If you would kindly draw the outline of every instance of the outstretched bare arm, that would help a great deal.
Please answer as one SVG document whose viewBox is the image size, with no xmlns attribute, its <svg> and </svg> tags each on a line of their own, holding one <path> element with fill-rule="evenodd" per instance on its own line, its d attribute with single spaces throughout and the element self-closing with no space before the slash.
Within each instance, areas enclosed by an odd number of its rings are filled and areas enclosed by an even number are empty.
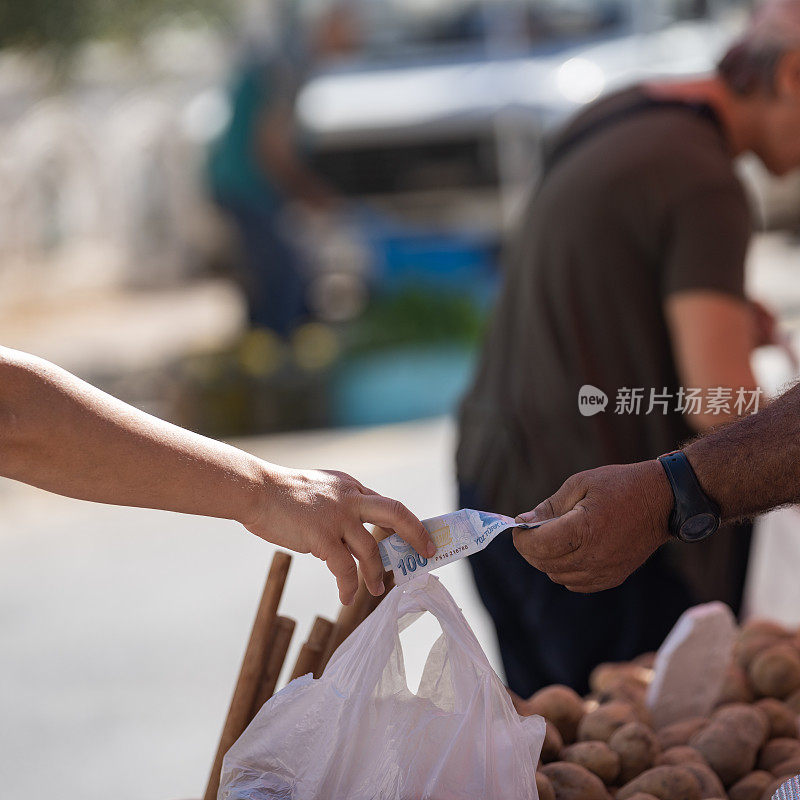
<svg viewBox="0 0 800 800">
<path fill-rule="evenodd" d="M 108 395 L 44 360 L 0 347 L 0 474 L 59 494 L 102 503 L 144 507 L 236 520 L 261 538 L 299 552 L 310 553 L 325 561 L 338 580 L 341 600 L 350 603 L 357 587 L 356 557 L 360 561 L 367 585 L 374 594 L 382 592 L 383 571 L 375 541 L 363 526 L 369 522 L 395 530 L 421 553 L 434 546 L 422 525 L 401 503 L 379 495 L 342 472 L 288 469 L 264 461 L 235 447 L 196 434 L 144 413 Z"/>
</svg>

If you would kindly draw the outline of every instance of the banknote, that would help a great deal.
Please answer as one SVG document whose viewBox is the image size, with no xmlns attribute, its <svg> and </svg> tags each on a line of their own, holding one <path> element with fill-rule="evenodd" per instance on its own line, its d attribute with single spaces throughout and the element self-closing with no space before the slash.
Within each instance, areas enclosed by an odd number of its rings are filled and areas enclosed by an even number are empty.
<svg viewBox="0 0 800 800">
<path fill-rule="evenodd" d="M 426 573 L 484 549 L 498 534 L 511 528 L 533 529 L 544 523 L 516 523 L 513 518 L 499 514 L 467 509 L 454 512 L 422 521 L 423 526 L 428 530 L 437 548 L 436 554 L 431 558 L 424 558 L 395 533 L 378 544 L 384 568 L 394 573 L 396 583 L 403 583 L 418 575 Z"/>
</svg>

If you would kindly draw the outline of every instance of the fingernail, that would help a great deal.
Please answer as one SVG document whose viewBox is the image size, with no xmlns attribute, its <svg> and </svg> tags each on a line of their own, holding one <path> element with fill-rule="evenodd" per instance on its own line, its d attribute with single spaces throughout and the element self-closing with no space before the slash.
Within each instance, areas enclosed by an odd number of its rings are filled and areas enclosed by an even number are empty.
<svg viewBox="0 0 800 800">
<path fill-rule="evenodd" d="M 379 593 L 377 594 L 381 595 L 385 593 L 385 583 L 386 582 L 382 581 L 379 585 Z"/>
<path fill-rule="evenodd" d="M 431 558 L 436 555 L 437 549 L 435 545 L 432 541 L 429 541 L 427 548 L 427 557 Z"/>
</svg>

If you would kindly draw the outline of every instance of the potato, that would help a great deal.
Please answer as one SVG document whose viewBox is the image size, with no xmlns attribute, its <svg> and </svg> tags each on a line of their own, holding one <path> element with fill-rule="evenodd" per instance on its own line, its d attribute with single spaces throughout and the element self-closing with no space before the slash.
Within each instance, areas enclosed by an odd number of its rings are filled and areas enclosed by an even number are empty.
<svg viewBox="0 0 800 800">
<path fill-rule="evenodd" d="M 536 772 L 536 783 L 539 800 L 556 800 L 556 796 L 552 784 L 548 778 L 540 772 Z"/>
<path fill-rule="evenodd" d="M 777 765 L 800 756 L 800 740 L 793 738 L 777 738 L 769 741 L 762 749 L 758 760 L 758 765 L 759 769 L 774 773 L 774 769 Z"/>
<path fill-rule="evenodd" d="M 739 641 L 735 644 L 733 653 L 734 657 L 734 662 L 747 672 L 753 660 L 764 651 L 777 644 L 782 643 L 782 639 L 771 634 L 756 634 L 750 637 L 740 637 Z"/>
<path fill-rule="evenodd" d="M 608 690 L 599 694 L 591 695 L 601 704 L 606 704 L 615 701 L 621 701 L 629 704 L 634 708 L 637 719 L 649 724 L 650 718 L 649 712 L 646 706 L 646 688 L 636 683 L 622 682 Z"/>
<path fill-rule="evenodd" d="M 617 794 L 617 800 L 629 800 L 639 792 L 645 792 L 653 795 L 660 800 L 701 800 L 701 796 L 699 784 L 696 778 L 692 773 L 681 767 L 671 766 L 658 766 L 647 771 L 638 776 L 621 788 Z"/>
<path fill-rule="evenodd" d="M 760 800 L 761 796 L 768 785 L 772 783 L 774 776 L 769 772 L 757 770 L 751 773 L 739 780 L 730 788 L 728 793 L 730 800 Z"/>
<path fill-rule="evenodd" d="M 753 744 L 758 748 L 767 740 L 769 731 L 769 719 L 764 711 L 751 705 L 739 703 L 733 703 L 718 708 L 712 715 L 711 722 L 717 724 L 734 729 L 740 738 Z"/>
<path fill-rule="evenodd" d="M 687 745 L 678 745 L 665 750 L 657 756 L 655 762 L 656 765 L 673 765 L 680 766 L 690 761 L 708 765 L 703 756 L 695 749 Z"/>
<path fill-rule="evenodd" d="M 539 714 L 554 724 L 566 744 L 570 744 L 575 741 L 578 725 L 584 715 L 584 703 L 580 696 L 568 686 L 554 685 L 539 690 L 522 704 L 528 714 Z"/>
<path fill-rule="evenodd" d="M 797 714 L 800 714 L 800 690 L 797 690 L 789 695 L 784 701 L 788 708 Z"/>
<path fill-rule="evenodd" d="M 562 752 L 562 761 L 579 764 L 598 776 L 607 785 L 612 785 L 616 780 L 620 771 L 620 756 L 605 743 L 597 741 L 587 741 L 573 744 L 566 747 Z"/>
<path fill-rule="evenodd" d="M 734 783 L 752 770 L 755 765 L 759 745 L 748 738 L 751 732 L 739 730 L 734 727 L 713 722 L 690 739 L 690 745 L 698 750 L 727 787 Z"/>
<path fill-rule="evenodd" d="M 608 740 L 609 747 L 619 755 L 620 760 L 619 783 L 624 785 L 641 773 L 653 766 L 656 758 L 660 751 L 660 747 L 653 731 L 641 722 L 630 722 L 617 729 Z"/>
<path fill-rule="evenodd" d="M 748 676 L 753 687 L 758 695 L 783 699 L 800 687 L 800 655 L 790 644 L 780 643 L 772 646 L 757 655 L 752 661 L 748 669 Z"/>
<path fill-rule="evenodd" d="M 616 685 L 627 677 L 631 672 L 631 667 L 626 663 L 614 663 L 606 662 L 598 665 L 592 670 L 589 676 L 589 688 L 592 693 L 601 694 Z"/>
<path fill-rule="evenodd" d="M 767 785 L 759 799 L 760 800 L 772 800 L 773 796 L 781 785 L 795 777 L 791 774 L 787 774 L 774 779 L 771 783 Z"/>
<path fill-rule="evenodd" d="M 652 794 L 641 792 L 636 792 L 635 794 L 630 796 L 627 800 L 660 800 Z"/>
<path fill-rule="evenodd" d="M 646 652 L 634 658 L 631 663 L 647 669 L 653 669 L 657 652 Z"/>
<path fill-rule="evenodd" d="M 716 706 L 734 702 L 742 702 L 749 703 L 754 700 L 754 693 L 744 670 L 737 665 L 732 663 L 729 667 L 724 679 L 720 694 L 715 703 Z"/>
<path fill-rule="evenodd" d="M 541 753 L 541 761 L 547 763 L 559 760 L 560 754 L 564 746 L 563 741 L 558 729 L 551 721 L 546 720 L 546 731 Z"/>
<path fill-rule="evenodd" d="M 793 633 L 780 623 L 770 619 L 753 617 L 747 620 L 741 627 L 739 634 L 740 639 L 755 635 L 769 635 L 778 638 L 790 637 Z"/>
<path fill-rule="evenodd" d="M 599 778 L 588 770 L 577 764 L 562 762 L 554 762 L 543 767 L 541 771 L 549 780 L 552 785 L 556 800 L 608 800 L 610 796 Z"/>
<path fill-rule="evenodd" d="M 755 707 L 764 712 L 768 718 L 769 726 L 768 738 L 798 738 L 798 715 L 784 703 L 774 698 L 763 698 L 755 703 Z"/>
<path fill-rule="evenodd" d="M 590 675 L 589 682 L 593 695 L 602 703 L 614 700 L 622 700 L 637 705 L 644 706 L 647 688 L 653 677 L 653 670 L 630 663 L 604 663 L 595 668 Z"/>
<path fill-rule="evenodd" d="M 578 727 L 577 736 L 579 741 L 597 740 L 607 742 L 617 729 L 630 722 L 636 721 L 637 717 L 633 707 L 628 703 L 620 701 L 613 701 L 600 706 L 595 710 L 588 713 L 582 718 Z"/>
<path fill-rule="evenodd" d="M 775 765 L 771 773 L 775 776 L 786 774 L 796 775 L 800 774 L 800 758 L 794 757 Z"/>
<path fill-rule="evenodd" d="M 618 664 L 600 664 L 594 668 L 589 676 L 589 687 L 593 693 L 600 695 L 612 691 L 622 683 L 645 691 L 653 679 L 653 670 L 633 663 L 620 663 Z"/>
<path fill-rule="evenodd" d="M 510 698 L 515 709 L 520 716 L 528 716 L 533 715 L 525 712 L 525 705 L 526 701 L 513 691 L 513 690 L 506 686 L 505 688 Z"/>
<path fill-rule="evenodd" d="M 672 747 L 688 744 L 689 740 L 698 732 L 707 726 L 709 722 L 707 718 L 703 717 L 692 717 L 666 726 L 657 732 L 657 738 L 663 751 Z"/>
<path fill-rule="evenodd" d="M 698 781 L 702 798 L 724 797 L 726 793 L 725 789 L 716 773 L 709 766 L 693 761 L 689 761 L 683 765 L 683 768 L 692 773 Z"/>
</svg>

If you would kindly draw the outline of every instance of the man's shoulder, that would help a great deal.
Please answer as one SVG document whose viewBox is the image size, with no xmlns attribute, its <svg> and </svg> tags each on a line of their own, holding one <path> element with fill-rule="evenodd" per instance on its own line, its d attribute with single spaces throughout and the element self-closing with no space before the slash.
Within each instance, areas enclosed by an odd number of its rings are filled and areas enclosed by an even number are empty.
<svg viewBox="0 0 800 800">
<path fill-rule="evenodd" d="M 551 168 L 571 158 L 595 165 L 590 171 L 578 170 L 584 175 L 614 180 L 630 172 L 640 181 L 644 178 L 655 177 L 660 173 L 690 181 L 710 181 L 736 188 L 736 180 L 733 159 L 726 145 L 721 129 L 709 109 L 676 102 L 662 102 L 648 95 L 642 87 L 634 86 L 600 99 L 582 111 L 552 139 L 546 152 L 546 163 Z"/>
</svg>

